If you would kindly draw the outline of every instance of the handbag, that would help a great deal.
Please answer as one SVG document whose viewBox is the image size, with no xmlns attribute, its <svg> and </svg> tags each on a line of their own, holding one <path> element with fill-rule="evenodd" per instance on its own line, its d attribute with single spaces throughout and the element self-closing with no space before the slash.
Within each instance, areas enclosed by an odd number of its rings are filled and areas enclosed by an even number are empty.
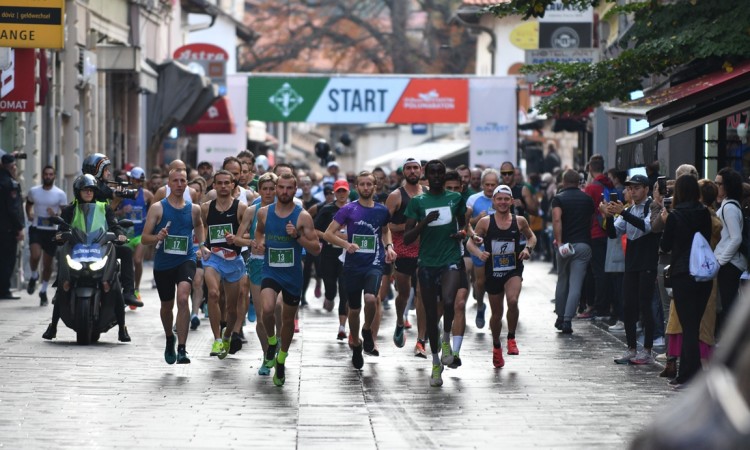
<svg viewBox="0 0 750 450">
<path fill-rule="evenodd" d="M 690 255 L 690 260 L 689 267 L 690 273 L 694 278 L 698 282 L 712 281 L 716 276 L 719 269 L 719 265 L 717 260 L 707 241 L 699 231 L 694 234 Z"/>
</svg>

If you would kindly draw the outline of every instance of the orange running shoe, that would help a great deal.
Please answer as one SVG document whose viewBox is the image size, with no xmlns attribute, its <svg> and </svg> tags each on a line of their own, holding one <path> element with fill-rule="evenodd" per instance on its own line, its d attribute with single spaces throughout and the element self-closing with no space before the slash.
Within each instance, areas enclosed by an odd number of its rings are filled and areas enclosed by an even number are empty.
<svg viewBox="0 0 750 450">
<path fill-rule="evenodd" d="M 502 368 L 504 365 L 504 361 L 502 352 L 502 348 L 500 347 L 497 348 L 493 347 L 493 364 L 495 368 Z"/>
<path fill-rule="evenodd" d="M 510 355 L 518 355 L 519 351 L 515 339 L 508 339 L 507 344 L 507 354 Z"/>
</svg>

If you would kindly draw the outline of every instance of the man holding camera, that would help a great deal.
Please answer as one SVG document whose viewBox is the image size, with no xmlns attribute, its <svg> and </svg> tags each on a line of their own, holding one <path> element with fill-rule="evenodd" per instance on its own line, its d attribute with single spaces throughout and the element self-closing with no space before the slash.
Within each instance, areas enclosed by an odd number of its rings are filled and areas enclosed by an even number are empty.
<svg viewBox="0 0 750 450">
<path fill-rule="evenodd" d="M 110 206 L 115 209 L 120 198 L 127 197 L 134 198 L 138 191 L 130 190 L 114 190 L 109 186 L 111 173 L 111 162 L 104 154 L 96 153 L 85 158 L 83 164 L 82 170 L 84 174 L 91 174 L 98 180 L 98 188 L 95 192 L 95 200 L 102 202 L 112 203 Z M 126 305 L 140 307 L 145 305 L 135 296 L 133 252 L 130 247 L 122 245 L 115 246 L 116 256 L 121 261 L 120 280 L 122 285 L 124 302 Z M 116 202 L 116 197 L 119 197 Z"/>
</svg>

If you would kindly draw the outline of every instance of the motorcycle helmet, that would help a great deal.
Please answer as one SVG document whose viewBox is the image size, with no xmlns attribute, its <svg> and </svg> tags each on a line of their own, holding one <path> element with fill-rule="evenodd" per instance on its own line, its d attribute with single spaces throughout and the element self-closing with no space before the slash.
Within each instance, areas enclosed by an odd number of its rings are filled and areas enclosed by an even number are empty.
<svg viewBox="0 0 750 450">
<path fill-rule="evenodd" d="M 98 188 L 98 183 L 96 179 L 93 175 L 89 174 L 82 174 L 75 179 L 73 184 L 74 192 L 75 199 L 80 202 L 83 201 L 81 197 L 81 191 L 85 188 L 90 188 L 96 191 Z"/>
<path fill-rule="evenodd" d="M 104 170 L 107 166 L 111 165 L 111 162 L 107 156 L 103 154 L 99 153 L 95 153 L 86 157 L 83 162 L 82 169 L 82 173 L 93 175 L 97 179 L 101 179 L 103 175 Z"/>
</svg>

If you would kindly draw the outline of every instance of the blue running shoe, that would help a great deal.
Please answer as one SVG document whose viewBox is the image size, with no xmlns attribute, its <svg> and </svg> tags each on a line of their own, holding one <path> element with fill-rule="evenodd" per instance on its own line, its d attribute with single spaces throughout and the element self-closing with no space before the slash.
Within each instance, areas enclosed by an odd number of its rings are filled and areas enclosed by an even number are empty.
<svg viewBox="0 0 750 450">
<path fill-rule="evenodd" d="M 176 345 L 176 337 L 173 335 L 166 338 L 166 346 L 164 354 L 165 361 L 169 364 L 174 364 L 177 360 Z"/>
<path fill-rule="evenodd" d="M 247 316 L 249 322 L 255 322 L 257 318 L 256 313 L 253 302 L 250 302 L 249 304 Z"/>
<path fill-rule="evenodd" d="M 264 358 L 263 357 L 263 362 L 259 369 L 258 370 L 258 375 L 263 376 L 269 376 L 271 372 L 269 367 L 268 366 L 268 361 Z"/>
<path fill-rule="evenodd" d="M 480 329 L 484 328 L 485 324 L 485 314 L 487 306 L 486 304 L 482 304 L 482 307 L 478 307 L 476 316 L 475 325 Z"/>
</svg>

